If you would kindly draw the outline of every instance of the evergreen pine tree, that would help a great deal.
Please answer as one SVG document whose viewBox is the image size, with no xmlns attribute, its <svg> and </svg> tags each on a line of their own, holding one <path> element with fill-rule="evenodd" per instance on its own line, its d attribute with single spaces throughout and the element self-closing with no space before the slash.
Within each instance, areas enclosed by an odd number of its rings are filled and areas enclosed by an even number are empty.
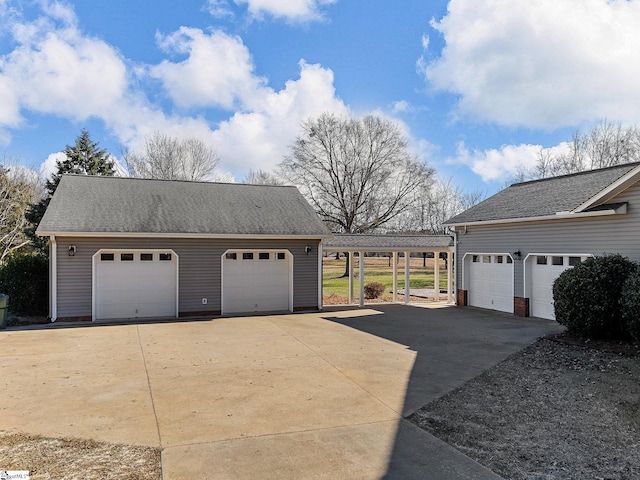
<svg viewBox="0 0 640 480">
<path fill-rule="evenodd" d="M 31 239 L 33 246 L 37 249 L 45 251 L 47 242 L 35 235 L 36 230 L 63 175 L 67 173 L 89 175 L 96 175 L 113 176 L 116 172 L 114 163 L 106 149 L 100 149 L 97 142 L 92 141 L 89 133 L 86 129 L 82 129 L 73 146 L 67 145 L 64 152 L 66 157 L 63 161 L 57 161 L 57 170 L 46 182 L 47 196 L 31 206 L 25 215 L 31 226 L 26 229 L 26 233 Z"/>
</svg>

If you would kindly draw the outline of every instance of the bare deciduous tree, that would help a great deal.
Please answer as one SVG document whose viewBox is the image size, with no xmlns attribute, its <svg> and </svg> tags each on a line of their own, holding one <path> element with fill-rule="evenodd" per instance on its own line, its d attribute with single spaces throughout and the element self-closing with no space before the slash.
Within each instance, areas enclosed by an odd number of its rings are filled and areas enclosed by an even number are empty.
<svg viewBox="0 0 640 480">
<path fill-rule="evenodd" d="M 155 132 L 145 139 L 145 150 L 143 154 L 127 151 L 123 152 L 123 158 L 129 173 L 132 177 L 172 180 L 185 180 L 200 181 L 210 179 L 219 162 L 219 158 L 215 150 L 197 138 L 188 138 L 181 140 L 159 132 Z"/>
<path fill-rule="evenodd" d="M 640 161 L 640 128 L 636 126 L 624 126 L 619 123 L 612 123 L 605 121 L 594 127 L 588 134 L 583 134 L 577 131 L 573 134 L 569 147 L 569 151 L 565 154 L 554 156 L 548 151 L 540 149 L 536 163 L 533 168 L 520 170 L 515 177 L 516 181 L 545 178 L 556 176 Z"/>
<path fill-rule="evenodd" d="M 446 220 L 476 204 L 484 198 L 484 193 L 480 191 L 466 192 L 460 187 L 453 183 L 453 178 L 438 180 L 428 187 L 421 189 L 415 197 L 409 209 L 397 221 L 395 227 L 396 231 L 432 234 L 446 234 L 448 230 L 442 225 Z"/>
<path fill-rule="evenodd" d="M 247 184 L 266 185 L 282 185 L 286 182 L 278 176 L 274 174 L 260 169 L 258 170 L 253 170 L 251 169 L 243 181 L 243 183 Z"/>
<path fill-rule="evenodd" d="M 316 119 L 311 119 L 303 123 L 301 133 L 291 147 L 291 152 L 280 165 L 283 177 L 298 187 L 333 231 L 347 233 L 364 233 L 383 226 L 407 209 L 413 200 L 415 193 L 432 182 L 433 170 L 419 160 L 409 152 L 406 140 L 396 125 L 387 120 L 373 116 L 356 119 L 343 119 L 331 114 L 324 114 Z"/>
<path fill-rule="evenodd" d="M 26 246 L 31 242 L 24 232 L 29 223 L 25 217 L 25 214 L 31 205 L 38 197 L 39 191 L 42 187 L 42 183 L 34 172 L 28 172 L 23 168 L 8 169 L 0 165 L 0 263 L 2 263 L 9 254 Z"/>
</svg>

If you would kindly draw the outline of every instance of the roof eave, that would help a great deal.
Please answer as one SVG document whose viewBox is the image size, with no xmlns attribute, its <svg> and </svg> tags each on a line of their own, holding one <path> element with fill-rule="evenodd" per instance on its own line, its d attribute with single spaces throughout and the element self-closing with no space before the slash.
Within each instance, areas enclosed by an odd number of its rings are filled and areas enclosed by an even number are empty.
<svg viewBox="0 0 640 480">
<path fill-rule="evenodd" d="M 561 220 L 602 216 L 618 215 L 627 213 L 626 204 L 625 204 L 624 208 L 611 209 L 587 212 L 564 212 L 552 215 L 516 218 L 490 220 L 486 220 L 466 222 L 447 223 L 443 224 L 445 226 L 456 227 L 467 226 L 504 224 L 513 223 L 533 222 L 555 220 Z"/>
<path fill-rule="evenodd" d="M 617 195 L 633 184 L 637 182 L 640 175 L 640 165 L 638 165 L 622 176 L 617 180 L 577 207 L 571 213 L 581 213 L 599 203 L 607 200 Z"/>
<path fill-rule="evenodd" d="M 47 231 L 37 231 L 37 235 L 43 237 L 57 236 L 58 237 L 80 237 L 95 238 L 99 237 L 118 238 L 186 238 L 211 239 L 236 239 L 240 238 L 255 239 L 315 239 L 324 240 L 332 238 L 332 235 L 322 234 L 302 234 L 298 235 L 294 234 L 235 234 L 185 233 L 165 233 L 143 232 L 97 232 Z"/>
</svg>

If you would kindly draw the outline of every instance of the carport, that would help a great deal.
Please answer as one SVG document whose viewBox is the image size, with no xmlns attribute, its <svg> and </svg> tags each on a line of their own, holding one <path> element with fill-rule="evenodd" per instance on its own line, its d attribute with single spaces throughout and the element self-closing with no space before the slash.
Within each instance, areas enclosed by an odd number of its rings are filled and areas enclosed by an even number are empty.
<svg viewBox="0 0 640 480">
<path fill-rule="evenodd" d="M 364 261 L 365 253 L 388 253 L 392 254 L 393 274 L 393 302 L 398 303 L 398 256 L 402 253 L 404 257 L 405 292 L 404 299 L 405 304 L 410 304 L 410 253 L 433 253 L 434 259 L 434 288 L 438 299 L 440 274 L 437 261 L 440 253 L 446 252 L 447 264 L 447 303 L 453 303 L 453 262 L 454 242 L 453 237 L 446 235 L 382 235 L 360 234 L 337 234 L 330 240 L 323 243 L 323 253 L 347 253 L 349 257 L 349 305 L 354 303 L 354 258 L 356 253 L 358 254 L 359 288 L 359 305 L 364 306 Z"/>
</svg>

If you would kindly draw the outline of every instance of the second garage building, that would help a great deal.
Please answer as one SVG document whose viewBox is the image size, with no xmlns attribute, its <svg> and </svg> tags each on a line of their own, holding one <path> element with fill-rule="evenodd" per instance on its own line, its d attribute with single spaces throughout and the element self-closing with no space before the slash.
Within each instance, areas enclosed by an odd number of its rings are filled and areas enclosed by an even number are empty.
<svg viewBox="0 0 640 480">
<path fill-rule="evenodd" d="M 321 241 L 331 235 L 316 213 L 295 187 L 133 179 L 120 177 L 64 175 L 37 230 L 38 234 L 50 239 L 50 316 L 52 320 L 103 320 L 137 318 L 165 318 L 242 313 L 317 310 L 321 308 Z"/>
<path fill-rule="evenodd" d="M 514 184 L 446 222 L 455 232 L 457 303 L 526 316 L 554 319 L 552 284 L 560 273 L 591 256 L 618 253 L 640 262 L 640 164 L 633 163 L 574 174 Z"/>
</svg>

